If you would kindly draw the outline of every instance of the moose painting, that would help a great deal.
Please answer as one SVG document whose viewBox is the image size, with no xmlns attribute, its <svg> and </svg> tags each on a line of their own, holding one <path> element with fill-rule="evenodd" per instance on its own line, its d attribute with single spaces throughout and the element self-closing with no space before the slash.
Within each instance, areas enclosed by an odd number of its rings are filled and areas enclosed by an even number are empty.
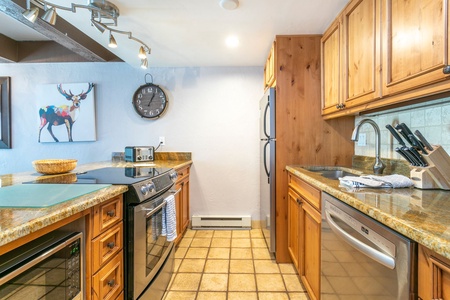
<svg viewBox="0 0 450 300">
<path fill-rule="evenodd" d="M 93 89 L 94 83 L 64 84 L 60 83 L 41 86 L 40 101 L 43 105 L 39 109 L 39 116 L 40 120 L 38 142 L 55 142 L 66 141 L 70 142 L 79 141 L 90 141 L 95 140 L 95 118 Z M 43 133 L 44 127 L 46 129 Z"/>
</svg>

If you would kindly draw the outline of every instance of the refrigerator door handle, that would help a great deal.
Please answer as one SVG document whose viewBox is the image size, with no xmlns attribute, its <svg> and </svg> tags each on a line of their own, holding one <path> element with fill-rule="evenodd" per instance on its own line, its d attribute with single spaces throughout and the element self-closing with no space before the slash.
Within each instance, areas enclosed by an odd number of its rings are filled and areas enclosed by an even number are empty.
<svg viewBox="0 0 450 300">
<path fill-rule="evenodd" d="M 269 107 L 269 101 L 268 101 L 265 108 L 264 113 L 264 118 L 263 116 L 264 122 L 264 127 L 263 125 L 264 131 L 264 135 L 268 138 L 270 138 L 269 134 L 267 132 L 267 115 Z"/>
<path fill-rule="evenodd" d="M 263 154 L 264 166 L 265 171 L 268 178 L 268 183 L 270 183 L 270 171 L 268 170 L 267 163 L 267 147 L 270 143 L 271 142 L 267 141 L 264 146 Z"/>
</svg>

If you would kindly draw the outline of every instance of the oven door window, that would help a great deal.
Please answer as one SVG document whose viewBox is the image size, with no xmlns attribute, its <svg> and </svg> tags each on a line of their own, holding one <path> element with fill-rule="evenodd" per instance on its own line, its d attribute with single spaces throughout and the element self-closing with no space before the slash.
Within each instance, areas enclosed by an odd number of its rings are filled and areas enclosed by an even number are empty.
<svg viewBox="0 0 450 300">
<path fill-rule="evenodd" d="M 161 208 L 158 212 L 147 218 L 146 223 L 146 275 L 148 276 L 154 269 L 158 268 L 158 264 L 161 260 L 167 249 L 170 243 L 167 241 L 166 236 L 162 236 L 162 219 L 163 209 Z"/>
</svg>

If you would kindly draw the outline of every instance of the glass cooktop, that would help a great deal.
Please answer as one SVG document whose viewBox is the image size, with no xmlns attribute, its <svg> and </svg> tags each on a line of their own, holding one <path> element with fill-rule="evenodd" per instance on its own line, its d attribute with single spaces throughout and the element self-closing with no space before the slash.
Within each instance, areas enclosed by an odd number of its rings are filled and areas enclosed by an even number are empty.
<svg viewBox="0 0 450 300">
<path fill-rule="evenodd" d="M 72 173 L 62 174 L 59 176 L 50 177 L 44 176 L 28 183 L 39 184 L 47 183 L 58 184 L 58 183 L 65 184 L 117 184 L 130 185 L 168 172 L 172 169 L 168 168 L 140 167 L 135 166 L 137 167 L 109 167 L 87 171 L 88 172 Z"/>
</svg>

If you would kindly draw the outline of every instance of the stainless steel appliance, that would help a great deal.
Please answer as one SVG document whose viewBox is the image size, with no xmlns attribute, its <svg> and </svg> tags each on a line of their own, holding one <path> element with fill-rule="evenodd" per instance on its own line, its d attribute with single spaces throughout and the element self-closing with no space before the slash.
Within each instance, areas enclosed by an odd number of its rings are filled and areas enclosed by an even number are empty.
<svg viewBox="0 0 450 300">
<path fill-rule="evenodd" d="M 321 264 L 321 299 L 356 299 L 373 300 L 377 299 L 390 300 L 404 300 L 417 299 L 417 244 L 403 236 L 326 193 L 322 193 Z"/>
<path fill-rule="evenodd" d="M 171 168 L 136 167 L 110 167 L 98 169 L 76 174 L 77 178 L 75 183 L 80 184 L 86 183 L 93 184 L 113 184 L 128 185 L 128 190 L 124 195 L 124 277 L 125 299 L 130 300 L 140 299 L 145 300 L 149 299 L 154 300 L 162 298 L 171 278 L 173 272 L 174 252 L 174 241 L 168 241 L 166 236 L 163 236 L 162 227 L 163 209 L 177 192 L 172 189 L 178 174 Z M 64 183 L 64 174 L 59 177 Z"/>
<path fill-rule="evenodd" d="M 260 101 L 259 107 L 260 109 L 260 213 L 261 227 L 270 252 L 275 252 L 275 194 L 276 190 L 275 183 L 275 153 L 276 149 L 275 122 L 275 89 L 270 87 Z"/>
<path fill-rule="evenodd" d="M 150 146 L 128 146 L 126 147 L 125 148 L 125 154 L 124 152 L 125 161 L 132 162 L 142 162 L 153 161 L 154 159 L 154 147 Z"/>
<path fill-rule="evenodd" d="M 9 299 L 7 300 L 23 299 L 34 300 L 41 299 L 82 300 L 84 292 L 83 282 L 84 280 L 82 247 L 83 243 L 82 233 L 71 233 L 55 231 L 43 236 L 5 254 L 0 257 L 0 299 Z"/>
</svg>

